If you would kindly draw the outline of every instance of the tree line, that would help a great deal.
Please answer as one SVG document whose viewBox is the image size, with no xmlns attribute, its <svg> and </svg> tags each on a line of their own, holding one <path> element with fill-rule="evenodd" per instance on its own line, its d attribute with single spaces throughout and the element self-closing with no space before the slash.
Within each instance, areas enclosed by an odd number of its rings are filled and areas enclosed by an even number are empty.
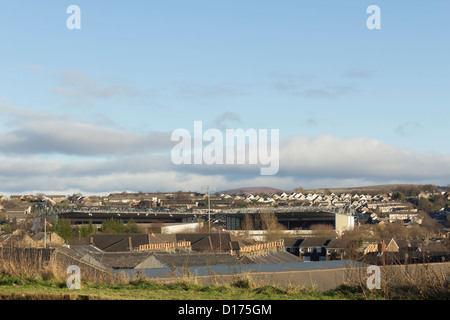
<svg viewBox="0 0 450 320">
<path fill-rule="evenodd" d="M 95 233 L 116 234 L 133 234 L 141 232 L 138 225 L 132 218 L 125 224 L 123 220 L 111 218 L 103 221 L 101 226 L 98 230 L 91 221 L 86 224 L 76 225 L 74 228 L 70 220 L 64 219 L 65 218 L 59 219 L 53 218 L 50 222 L 51 226 L 47 226 L 47 232 L 54 232 L 64 239 L 68 243 L 72 243 L 77 240 L 82 240 Z"/>
</svg>

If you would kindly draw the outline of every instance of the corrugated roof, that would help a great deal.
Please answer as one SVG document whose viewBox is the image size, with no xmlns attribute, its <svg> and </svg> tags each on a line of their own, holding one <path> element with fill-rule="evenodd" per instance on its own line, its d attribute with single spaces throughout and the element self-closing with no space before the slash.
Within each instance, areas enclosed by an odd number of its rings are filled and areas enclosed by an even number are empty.
<svg viewBox="0 0 450 320">
<path fill-rule="evenodd" d="M 170 266 L 182 267 L 201 266 L 224 265 L 228 265 L 237 264 L 238 262 L 237 258 L 229 254 L 223 253 L 185 253 L 181 254 L 155 253 L 154 255 L 157 259 Z"/>
<path fill-rule="evenodd" d="M 234 274 L 254 272 L 269 272 L 292 271 L 323 270 L 332 269 L 347 268 L 350 266 L 364 266 L 365 264 L 348 260 L 335 260 L 333 261 L 307 262 L 275 263 L 269 264 L 247 264 L 243 263 L 231 265 L 199 266 L 193 266 L 189 268 L 191 274 L 200 276 L 203 275 L 211 275 L 211 273 L 220 274 Z M 166 277 L 170 277 L 173 273 L 171 268 L 155 268 L 153 269 L 148 269 L 130 270 L 122 271 L 121 274 L 132 278 L 136 277 L 136 272 L 142 272 L 144 276 L 151 278 Z M 177 275 L 183 275 L 187 271 L 182 267 L 178 267 L 175 271 Z"/>
<path fill-rule="evenodd" d="M 90 253 L 92 257 L 94 257 L 97 261 L 106 266 L 113 269 L 134 269 L 138 265 L 151 256 L 151 253 L 142 251 L 138 252 L 108 252 Z"/>
<path fill-rule="evenodd" d="M 94 234 L 81 242 L 85 244 L 90 244 L 90 238 L 92 236 L 93 244 L 100 249 L 107 252 L 121 252 L 130 251 L 129 244 L 129 237 L 131 237 L 132 248 L 136 248 L 140 245 L 147 244 L 149 243 L 148 234 Z M 156 238 L 151 238 L 155 241 L 161 241 Z"/>
<path fill-rule="evenodd" d="M 283 263 L 300 262 L 304 261 L 300 258 L 288 252 L 282 251 L 278 251 L 280 252 L 269 253 L 265 255 L 262 255 L 254 257 L 244 256 L 241 260 L 242 263 L 247 264 L 251 263 L 256 264 L 264 264 Z"/>
<path fill-rule="evenodd" d="M 176 237 L 177 241 L 190 241 L 192 250 L 197 251 L 213 251 L 215 252 L 228 251 L 232 249 L 236 250 L 236 244 L 240 247 L 247 244 L 247 242 L 235 236 L 232 237 L 230 233 L 208 233 L 206 234 L 177 234 Z"/>
</svg>

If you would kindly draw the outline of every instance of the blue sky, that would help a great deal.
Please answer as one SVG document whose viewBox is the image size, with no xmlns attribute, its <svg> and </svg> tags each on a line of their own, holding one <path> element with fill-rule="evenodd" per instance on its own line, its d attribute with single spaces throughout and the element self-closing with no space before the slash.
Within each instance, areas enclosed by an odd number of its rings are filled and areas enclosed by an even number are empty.
<svg viewBox="0 0 450 320">
<path fill-rule="evenodd" d="M 199 190 L 200 186 L 213 180 L 219 189 L 264 185 L 282 188 L 348 186 L 384 183 L 432 183 L 446 185 L 450 182 L 449 138 L 450 100 L 449 26 L 450 4 L 446 1 L 421 2 L 417 1 L 233 1 L 18 1 L 0 4 L 0 139 L 0 193 L 45 191 L 86 192 L 177 190 Z M 244 171 L 233 167 L 219 168 L 177 167 L 169 165 L 170 133 L 177 128 L 192 130 L 194 120 L 202 120 L 206 128 L 252 128 L 280 129 L 281 149 L 280 174 L 272 177 L 261 177 L 253 170 Z M 77 4 L 81 10 L 81 30 L 70 30 L 66 28 L 67 6 Z M 381 30 L 368 30 L 366 8 L 374 3 L 381 8 Z M 374 170 L 373 159 L 378 159 Z"/>
</svg>

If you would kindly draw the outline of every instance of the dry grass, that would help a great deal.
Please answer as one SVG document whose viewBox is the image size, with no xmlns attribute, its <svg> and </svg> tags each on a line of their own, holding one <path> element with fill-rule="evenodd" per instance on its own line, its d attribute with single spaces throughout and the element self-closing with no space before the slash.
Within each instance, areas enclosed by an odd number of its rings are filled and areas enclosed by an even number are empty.
<svg viewBox="0 0 450 320">
<path fill-rule="evenodd" d="M 432 299 L 448 300 L 450 296 L 449 286 L 450 272 L 450 263 L 440 263 L 409 265 L 390 265 L 380 266 L 381 272 L 381 288 L 370 290 L 367 285 L 367 280 L 371 274 L 367 274 L 367 268 L 351 266 L 347 268 L 347 277 L 349 286 L 339 288 L 323 294 L 318 293 L 315 288 L 303 288 L 297 285 L 290 284 L 285 288 L 279 288 L 263 283 L 257 283 L 248 273 L 237 274 L 230 278 L 227 284 L 217 282 L 206 285 L 201 283 L 200 279 L 190 273 L 188 268 L 184 268 L 182 275 L 174 275 L 161 282 L 157 282 L 140 275 L 135 279 L 131 279 L 124 276 L 113 275 L 95 267 L 89 268 L 82 268 L 82 287 L 95 288 L 95 293 L 84 291 L 75 296 L 67 290 L 66 283 L 68 277 L 67 270 L 67 264 L 58 259 L 54 252 L 49 256 L 45 256 L 44 251 L 36 251 L 34 255 L 22 250 L 6 254 L 0 250 L 0 298 L 21 299 L 31 299 L 38 297 L 48 299 L 77 299 L 84 298 L 86 294 L 90 297 L 96 297 L 100 299 L 130 297 L 148 298 L 156 292 L 157 296 L 168 299 L 175 297 L 186 299 L 214 299 L 215 294 L 226 297 L 248 299 L 258 298 L 283 299 L 371 299 Z M 21 292 L 21 286 L 27 290 Z M 153 293 L 145 292 L 152 289 Z"/>
<path fill-rule="evenodd" d="M 374 272 L 367 273 L 368 268 L 351 266 L 347 267 L 347 277 L 349 285 L 359 289 L 363 296 L 369 299 L 376 297 L 392 300 L 401 299 L 419 299 L 448 300 L 450 297 L 450 263 L 433 263 L 429 264 L 393 265 L 384 265 L 380 266 L 380 284 L 379 288 L 370 289 L 367 282 L 372 283 Z"/>
<path fill-rule="evenodd" d="M 125 284 L 128 280 L 124 277 L 116 275 L 96 267 L 87 265 L 85 262 L 72 259 L 58 259 L 56 252 L 48 250 L 38 249 L 11 249 L 7 250 L 0 250 L 0 274 L 16 277 L 23 277 L 33 279 L 50 280 L 60 282 L 65 282 L 70 275 L 68 272 L 68 266 L 74 264 L 80 266 L 81 270 L 81 279 L 87 282 L 99 284 Z"/>
</svg>

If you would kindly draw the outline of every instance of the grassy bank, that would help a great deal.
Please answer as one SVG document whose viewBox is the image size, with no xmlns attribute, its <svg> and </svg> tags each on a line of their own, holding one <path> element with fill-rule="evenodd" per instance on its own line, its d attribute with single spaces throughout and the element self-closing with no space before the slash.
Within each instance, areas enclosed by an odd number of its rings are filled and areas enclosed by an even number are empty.
<svg viewBox="0 0 450 320">
<path fill-rule="evenodd" d="M 382 300 L 386 298 L 381 291 L 375 290 L 368 293 L 356 286 L 342 286 L 336 289 L 325 292 L 319 292 L 312 288 L 289 287 L 283 289 L 268 285 L 256 287 L 250 280 L 242 278 L 229 285 L 211 285 L 205 286 L 197 284 L 193 281 L 176 281 L 172 283 L 158 283 L 146 280 L 131 281 L 125 284 L 99 284 L 83 282 L 80 290 L 71 290 L 66 287 L 66 283 L 55 279 L 49 280 L 19 276 L 13 276 L 3 273 L 0 277 L 0 299 L 5 300 Z M 389 299 L 409 300 L 448 299 L 448 295 L 430 296 L 411 287 L 397 287 L 392 289 Z"/>
<path fill-rule="evenodd" d="M 56 259 L 54 255 L 45 260 L 41 254 L 30 255 L 23 252 L 17 252 L 0 258 L 0 299 L 17 300 L 21 299 L 34 300 L 138 300 L 283 300 L 373 300 L 377 299 L 394 300 L 420 299 L 425 300 L 448 300 L 450 296 L 449 283 L 449 264 L 442 264 L 402 266 L 386 266 L 382 268 L 380 289 L 368 290 L 367 285 L 368 275 L 365 268 L 348 268 L 347 282 L 353 285 L 342 286 L 326 292 L 321 292 L 313 288 L 296 285 L 289 285 L 283 288 L 257 281 L 248 274 L 237 274 L 224 284 L 214 280 L 209 284 L 200 285 L 200 278 L 189 276 L 175 277 L 167 279 L 163 282 L 142 277 L 132 279 L 116 275 L 109 275 L 94 268 L 89 268 L 85 265 L 81 274 L 81 290 L 71 290 L 67 288 L 67 265 Z"/>
<path fill-rule="evenodd" d="M 99 284 L 83 282 L 80 290 L 72 290 L 68 289 L 65 282 L 54 280 L 47 280 L 2 274 L 0 278 L 0 299 L 19 299 L 36 300 L 40 299 L 51 300 L 99 300 L 125 300 L 129 299 L 136 300 L 216 300 L 220 299 L 227 300 L 262 300 L 273 299 L 277 300 L 316 299 L 341 299 L 346 297 L 330 294 L 322 294 L 311 288 L 298 288 L 294 287 L 282 289 L 271 286 L 255 287 L 249 280 L 239 280 L 229 285 L 213 285 L 203 286 L 190 281 L 176 281 L 172 283 L 159 283 L 143 280 L 130 281 L 126 284 Z"/>
</svg>

